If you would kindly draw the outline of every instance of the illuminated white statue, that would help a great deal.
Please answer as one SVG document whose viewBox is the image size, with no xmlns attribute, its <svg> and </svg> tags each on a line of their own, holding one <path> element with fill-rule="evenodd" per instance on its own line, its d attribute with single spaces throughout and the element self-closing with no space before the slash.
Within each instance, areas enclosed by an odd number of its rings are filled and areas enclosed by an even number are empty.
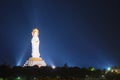
<svg viewBox="0 0 120 80">
<path fill-rule="evenodd" d="M 32 35 L 32 41 L 31 39 L 32 47 L 32 57 L 35 58 L 39 58 L 40 57 L 39 48 L 39 43 L 40 43 L 39 39 L 38 35 L 39 37 L 39 31 L 36 27 L 34 30 L 33 28 Z"/>
<path fill-rule="evenodd" d="M 31 39 L 32 47 L 32 57 L 31 57 L 25 62 L 24 66 L 32 66 L 37 65 L 38 67 L 47 66 L 46 62 L 40 57 L 39 46 L 40 41 L 39 40 L 39 36 L 38 38 L 39 34 L 39 31 L 36 27 L 34 30 L 33 28 L 32 35 L 32 41 Z"/>
</svg>

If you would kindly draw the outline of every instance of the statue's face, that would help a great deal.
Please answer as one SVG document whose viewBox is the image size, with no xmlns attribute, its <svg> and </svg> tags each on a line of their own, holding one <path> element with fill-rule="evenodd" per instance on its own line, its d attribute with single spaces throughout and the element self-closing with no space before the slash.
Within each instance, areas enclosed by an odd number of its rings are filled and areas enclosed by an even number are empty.
<svg viewBox="0 0 120 80">
<path fill-rule="evenodd" d="M 38 36 L 39 33 L 38 29 L 34 29 L 32 32 L 32 36 Z"/>
</svg>

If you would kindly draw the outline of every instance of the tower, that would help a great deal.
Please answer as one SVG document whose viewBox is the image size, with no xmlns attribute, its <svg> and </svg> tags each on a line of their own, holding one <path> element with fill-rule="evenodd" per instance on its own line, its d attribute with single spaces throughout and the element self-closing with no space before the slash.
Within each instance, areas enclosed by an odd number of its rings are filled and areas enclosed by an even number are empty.
<svg viewBox="0 0 120 80">
<path fill-rule="evenodd" d="M 31 53 L 32 57 L 31 57 L 25 62 L 24 66 L 32 66 L 36 65 L 40 67 L 42 66 L 46 66 L 46 64 L 44 60 L 40 57 L 39 47 L 40 41 L 38 35 L 39 37 L 39 31 L 37 28 L 33 29 L 32 34 L 31 45 L 32 43 L 32 55 Z"/>
</svg>

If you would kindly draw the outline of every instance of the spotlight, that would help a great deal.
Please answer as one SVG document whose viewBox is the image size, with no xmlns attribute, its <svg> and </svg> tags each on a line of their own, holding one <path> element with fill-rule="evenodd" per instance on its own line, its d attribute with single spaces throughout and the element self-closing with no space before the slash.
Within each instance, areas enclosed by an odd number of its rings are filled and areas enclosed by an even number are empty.
<svg viewBox="0 0 120 80">
<path fill-rule="evenodd" d="M 107 70 L 110 71 L 111 69 L 111 67 L 108 67 Z"/>
<path fill-rule="evenodd" d="M 57 67 L 53 65 L 51 66 L 53 70 L 54 69 Z"/>
</svg>

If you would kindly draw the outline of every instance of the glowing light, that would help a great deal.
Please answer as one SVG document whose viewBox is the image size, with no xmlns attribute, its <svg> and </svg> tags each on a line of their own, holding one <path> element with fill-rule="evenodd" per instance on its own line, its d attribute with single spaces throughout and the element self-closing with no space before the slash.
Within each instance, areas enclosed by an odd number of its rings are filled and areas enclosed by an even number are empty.
<svg viewBox="0 0 120 80">
<path fill-rule="evenodd" d="M 20 62 L 18 62 L 16 66 L 20 66 Z"/>
<path fill-rule="evenodd" d="M 34 80 L 38 79 L 35 77 L 34 77 Z"/>
<path fill-rule="evenodd" d="M 107 70 L 110 71 L 111 69 L 111 67 L 108 67 Z"/>
<path fill-rule="evenodd" d="M 102 75 L 102 79 L 103 78 L 106 76 Z"/>
<path fill-rule="evenodd" d="M 17 62 L 16 66 L 20 66 L 22 59 L 21 59 Z"/>
<path fill-rule="evenodd" d="M 22 78 L 18 77 L 17 76 L 16 80 L 20 80 Z"/>
<path fill-rule="evenodd" d="M 54 69 L 57 67 L 54 65 L 51 66 L 53 70 Z"/>
<path fill-rule="evenodd" d="M 94 71 L 95 69 L 93 66 L 90 70 L 90 71 Z"/>
</svg>

